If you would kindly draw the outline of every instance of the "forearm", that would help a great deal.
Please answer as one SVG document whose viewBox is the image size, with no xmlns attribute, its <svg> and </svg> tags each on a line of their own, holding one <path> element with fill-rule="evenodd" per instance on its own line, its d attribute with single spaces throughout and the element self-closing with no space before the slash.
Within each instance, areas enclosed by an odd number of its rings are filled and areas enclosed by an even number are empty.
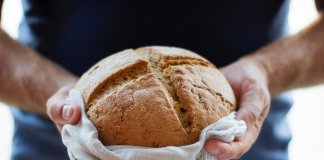
<svg viewBox="0 0 324 160">
<path fill-rule="evenodd" d="M 1 30 L 0 31 L 0 66 L 1 64 L 0 73 L 0 100 L 20 107 L 25 110 L 35 112 L 46 115 L 46 100 L 59 88 L 64 85 L 76 83 L 76 77 L 61 67 L 41 56 L 31 49 L 18 43 Z"/>
<path fill-rule="evenodd" d="M 243 60 L 247 60 L 257 64 L 266 74 L 267 79 L 270 92 L 272 96 L 289 89 L 324 83 L 324 16 L 320 15 L 318 19 L 312 24 L 299 33 L 295 35 L 278 41 L 259 50 L 254 54 L 243 58 Z"/>
</svg>

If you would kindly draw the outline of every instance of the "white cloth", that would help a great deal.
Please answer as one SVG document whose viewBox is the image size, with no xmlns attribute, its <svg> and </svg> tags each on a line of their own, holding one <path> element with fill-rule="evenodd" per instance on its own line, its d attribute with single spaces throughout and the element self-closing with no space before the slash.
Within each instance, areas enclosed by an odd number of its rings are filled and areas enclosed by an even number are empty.
<svg viewBox="0 0 324 160">
<path fill-rule="evenodd" d="M 213 157 L 203 150 L 203 147 L 206 139 L 215 138 L 228 142 L 233 141 L 235 137 L 243 135 L 247 129 L 244 121 L 239 121 L 234 119 L 236 113 L 233 113 L 210 125 L 201 132 L 199 141 L 193 144 L 179 147 L 172 146 L 160 148 L 153 148 L 129 146 L 124 145 L 104 146 L 99 140 L 97 130 L 87 117 L 84 110 L 84 103 L 81 94 L 75 90 L 71 90 L 69 94 L 68 100 L 77 102 L 82 108 L 82 119 L 75 125 L 65 125 L 62 130 L 62 136 L 63 142 L 68 149 L 68 152 L 70 159 L 86 160 L 96 160 L 101 159 L 106 160 L 147 160 L 151 159 L 158 160 L 179 160 L 212 159 Z"/>
</svg>

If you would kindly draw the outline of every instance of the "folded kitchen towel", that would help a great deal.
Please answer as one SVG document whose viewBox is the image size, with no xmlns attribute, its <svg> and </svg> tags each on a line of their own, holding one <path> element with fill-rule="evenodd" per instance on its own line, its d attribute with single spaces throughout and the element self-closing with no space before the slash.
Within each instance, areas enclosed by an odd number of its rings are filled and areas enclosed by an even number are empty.
<svg viewBox="0 0 324 160">
<path fill-rule="evenodd" d="M 158 160 L 197 160 L 195 159 L 209 160 L 214 158 L 206 152 L 203 148 L 205 141 L 212 138 L 216 138 L 228 142 L 233 141 L 235 137 L 243 135 L 247 130 L 245 122 L 241 120 L 236 120 L 234 112 L 207 127 L 202 131 L 199 139 L 196 143 L 189 145 L 177 147 L 173 146 L 158 148 L 152 148 L 135 146 L 121 145 L 105 146 L 100 142 L 96 128 L 94 126 L 86 116 L 84 103 L 81 94 L 76 90 L 72 89 L 69 94 L 68 100 L 78 103 L 82 108 L 82 115 L 81 119 L 77 124 L 73 125 L 68 124 L 63 126 L 62 133 L 63 144 L 67 147 L 70 159 L 87 160 L 147 160 L 151 159 Z"/>
</svg>

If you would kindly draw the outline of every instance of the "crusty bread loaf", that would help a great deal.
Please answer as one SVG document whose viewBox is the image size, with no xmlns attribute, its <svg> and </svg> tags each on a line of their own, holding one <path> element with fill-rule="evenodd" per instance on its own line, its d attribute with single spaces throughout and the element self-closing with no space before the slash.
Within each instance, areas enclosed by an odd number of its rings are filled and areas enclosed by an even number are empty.
<svg viewBox="0 0 324 160">
<path fill-rule="evenodd" d="M 180 48 L 152 46 L 153 47 L 145 47 L 134 50 L 130 49 L 112 55 L 100 61 L 87 71 L 79 80 L 76 87 L 82 94 L 86 105 L 86 111 L 87 115 L 98 131 L 100 139 L 104 145 L 131 145 L 151 147 L 178 146 L 190 144 L 196 142 L 199 138 L 201 130 L 210 124 L 218 120 L 236 109 L 235 104 L 235 98 L 232 90 L 225 78 L 209 61 L 194 53 Z"/>
</svg>

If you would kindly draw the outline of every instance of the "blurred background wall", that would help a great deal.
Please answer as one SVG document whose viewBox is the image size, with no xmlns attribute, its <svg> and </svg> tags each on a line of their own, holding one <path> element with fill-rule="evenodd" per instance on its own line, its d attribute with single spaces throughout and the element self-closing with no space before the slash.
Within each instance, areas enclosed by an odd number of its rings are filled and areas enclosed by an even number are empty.
<svg viewBox="0 0 324 160">
<path fill-rule="evenodd" d="M 300 89 L 293 91 L 293 96 L 295 101 L 294 106 L 288 116 L 291 129 L 293 133 L 293 139 L 289 148 L 290 160 L 324 160 L 324 151 L 322 135 L 324 135 L 324 126 L 322 122 L 324 121 L 324 85 L 305 89 Z M 291 34 L 295 33 L 317 17 L 313 0 L 292 0 L 289 18 L 289 29 Z M 9 160 L 11 148 L 11 139 L 13 131 L 13 123 L 9 108 L 4 104 L 0 102 L 0 160 Z M 21 9 L 21 0 L 5 0 L 2 12 L 2 27 L 13 37 L 17 37 L 18 25 L 22 14 Z"/>
<path fill-rule="evenodd" d="M 293 135 L 293 138 L 289 146 L 289 155 L 291 160 L 324 160 L 324 146 L 323 148 L 324 139 L 322 138 L 324 134 L 324 124 L 323 126 L 324 118 L 324 85 L 303 89 L 293 90 L 294 105 L 288 116 L 288 118 Z M 316 18 L 317 14 L 313 0 L 292 0 L 289 16 L 289 29 L 291 34 L 295 33 L 306 26 Z M 324 68 L 323 73 L 324 75 Z"/>
</svg>

